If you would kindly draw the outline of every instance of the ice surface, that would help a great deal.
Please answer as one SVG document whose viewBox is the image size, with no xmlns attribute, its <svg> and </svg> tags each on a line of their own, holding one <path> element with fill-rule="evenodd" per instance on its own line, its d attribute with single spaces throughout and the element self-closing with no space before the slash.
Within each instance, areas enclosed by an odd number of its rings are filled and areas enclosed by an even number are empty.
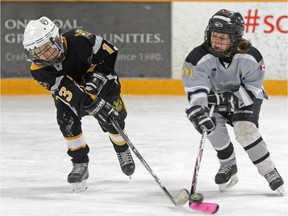
<svg viewBox="0 0 288 216">
<path fill-rule="evenodd" d="M 70 159 L 66 153 L 66 147 L 56 121 L 55 108 L 51 96 L 24 96 L 10 97 L 1 97 L 1 216 L 124 216 L 171 216 L 204 215 L 188 208 L 188 203 L 181 207 L 174 207 L 149 173 L 135 156 L 136 170 L 131 180 L 121 172 L 116 155 L 109 140 L 107 135 L 102 132 L 94 117 L 84 117 L 82 126 L 86 140 L 90 147 L 90 156 L 88 190 L 82 193 L 73 194 L 66 178 L 72 167 Z M 194 166 L 198 151 L 200 136 L 186 118 L 184 110 L 189 106 L 185 96 L 149 96 L 145 97 L 133 96 L 124 96 L 128 110 L 128 114 L 126 130 L 132 142 L 171 194 L 176 195 L 182 187 L 190 190 Z M 259 175 L 255 167 L 250 161 L 246 153 L 235 140 L 230 127 L 231 140 L 234 144 L 238 163 L 238 184 L 228 192 L 220 193 L 214 182 L 214 176 L 219 167 L 215 152 L 207 139 L 205 146 L 196 191 L 203 193 L 205 202 L 215 202 L 221 205 L 217 215 L 230 216 L 250 215 L 257 216 L 288 216 L 287 196 L 281 197 L 275 192 L 271 191 L 265 179 Z M 271 97 L 263 104 L 260 119 L 260 131 L 267 144 L 273 160 L 286 183 L 288 182 L 288 130 L 287 97 Z"/>
</svg>

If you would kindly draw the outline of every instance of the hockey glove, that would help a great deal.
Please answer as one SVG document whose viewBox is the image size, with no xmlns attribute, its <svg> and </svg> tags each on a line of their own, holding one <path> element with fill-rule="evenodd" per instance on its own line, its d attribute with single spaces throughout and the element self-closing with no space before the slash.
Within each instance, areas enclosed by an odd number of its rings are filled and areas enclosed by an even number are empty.
<svg viewBox="0 0 288 216">
<path fill-rule="evenodd" d="M 92 102 L 92 103 L 87 106 L 84 107 L 87 113 L 94 116 L 100 123 L 106 125 L 111 122 L 110 121 L 109 118 L 114 118 L 112 119 L 118 120 L 120 117 L 119 113 L 113 109 L 113 106 L 109 103 L 102 99 L 98 97 Z"/>
<path fill-rule="evenodd" d="M 96 96 L 99 94 L 106 83 L 108 79 L 106 78 L 105 74 L 103 74 L 98 72 L 94 72 L 92 73 L 88 73 L 85 78 L 86 80 L 85 85 L 85 89 L 87 92 Z"/>
<path fill-rule="evenodd" d="M 209 112 L 208 108 L 203 106 L 197 105 L 196 105 L 186 110 L 187 117 L 192 123 L 197 130 L 198 131 L 201 133 L 203 133 L 203 131 L 207 131 L 208 136 L 215 128 L 216 126 L 216 123 L 215 118 L 210 118 L 209 116 Z"/>
<path fill-rule="evenodd" d="M 219 93 L 219 94 L 215 92 L 210 92 L 208 95 L 208 104 L 211 105 L 215 105 L 215 111 L 222 112 L 233 112 L 239 109 L 238 98 L 231 92 Z"/>
</svg>

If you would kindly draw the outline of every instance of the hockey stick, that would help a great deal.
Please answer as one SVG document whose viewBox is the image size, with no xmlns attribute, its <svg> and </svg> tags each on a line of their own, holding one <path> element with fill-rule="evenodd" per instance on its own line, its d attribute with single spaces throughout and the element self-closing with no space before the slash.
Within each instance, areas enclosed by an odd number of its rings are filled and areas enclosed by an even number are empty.
<svg viewBox="0 0 288 216">
<path fill-rule="evenodd" d="M 123 131 L 116 120 L 110 118 L 110 120 L 114 127 L 119 133 L 123 139 L 124 139 L 131 149 L 141 162 L 148 171 L 153 177 L 158 184 L 164 192 L 173 203 L 176 206 L 181 206 L 185 204 L 188 201 L 189 197 L 189 192 L 185 189 L 181 189 L 179 193 L 175 196 L 173 197 L 168 191 L 162 184 L 160 180 L 153 171 L 141 155 L 129 139 L 128 137 Z"/>
<path fill-rule="evenodd" d="M 208 131 L 204 130 L 201 137 L 199 148 L 199 150 L 194 169 L 194 173 L 193 175 L 191 188 L 189 196 L 189 207 L 192 209 L 203 212 L 213 214 L 217 212 L 219 208 L 219 204 L 213 203 L 202 202 L 204 196 L 200 193 L 195 193 L 196 191 L 196 187 L 198 176 L 199 171 L 200 169 L 200 165 L 202 157 L 205 141 L 207 136 L 207 132 Z M 209 117 L 212 117 L 214 111 L 215 105 L 212 105 L 209 112 Z"/>
</svg>

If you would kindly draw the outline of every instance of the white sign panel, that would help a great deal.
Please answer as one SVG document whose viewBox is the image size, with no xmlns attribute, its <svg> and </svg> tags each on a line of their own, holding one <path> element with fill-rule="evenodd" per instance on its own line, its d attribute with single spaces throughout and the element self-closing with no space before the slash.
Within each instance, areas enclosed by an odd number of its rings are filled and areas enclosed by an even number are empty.
<svg viewBox="0 0 288 216">
<path fill-rule="evenodd" d="M 172 6 L 172 57 L 172 77 L 178 79 L 180 78 L 181 71 L 183 62 L 190 51 L 195 47 L 204 42 L 204 32 L 208 23 L 208 21 L 218 10 L 225 9 L 240 12 L 244 18 L 246 28 L 244 37 L 252 42 L 252 45 L 256 47 L 261 53 L 264 59 L 266 66 L 266 80 L 287 80 L 287 70 L 288 26 L 287 2 L 282 2 L 248 3 L 244 2 L 232 3 L 223 2 L 219 3 L 215 2 L 174 2 Z"/>
</svg>

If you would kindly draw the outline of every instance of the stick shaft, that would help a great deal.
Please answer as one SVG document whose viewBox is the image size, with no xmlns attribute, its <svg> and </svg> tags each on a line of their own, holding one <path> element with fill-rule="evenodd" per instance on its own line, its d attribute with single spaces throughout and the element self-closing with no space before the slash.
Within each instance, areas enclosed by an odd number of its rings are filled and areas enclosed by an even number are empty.
<svg viewBox="0 0 288 216">
<path fill-rule="evenodd" d="M 199 147 L 198 155 L 196 159 L 193 175 L 192 182 L 191 186 L 190 195 L 189 197 L 196 192 L 196 188 L 198 176 L 199 171 L 204 148 L 206 137 L 207 139 L 207 131 L 203 131 L 203 132 L 201 136 Z M 213 105 L 210 109 L 209 113 L 209 117 L 212 117 L 214 111 L 215 105 Z M 188 203 L 191 204 L 191 202 Z"/>
<path fill-rule="evenodd" d="M 160 187 L 168 197 L 173 203 L 174 205 L 178 205 L 175 201 L 173 197 L 168 191 L 162 184 L 160 180 L 157 176 L 153 171 L 146 161 L 144 159 L 137 149 L 136 148 L 129 139 L 128 137 L 123 131 L 119 125 L 117 121 L 111 118 L 110 120 L 115 128 L 119 133 L 121 136 L 126 142 L 137 157 L 148 171 L 152 176 Z"/>
</svg>

